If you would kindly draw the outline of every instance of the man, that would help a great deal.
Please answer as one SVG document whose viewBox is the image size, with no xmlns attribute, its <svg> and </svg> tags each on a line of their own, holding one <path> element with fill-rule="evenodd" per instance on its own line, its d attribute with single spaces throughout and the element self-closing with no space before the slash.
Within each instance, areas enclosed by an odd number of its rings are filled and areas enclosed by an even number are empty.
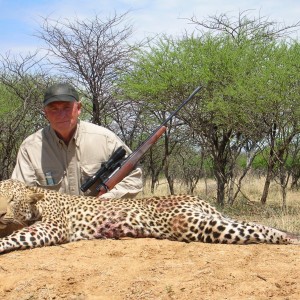
<svg viewBox="0 0 300 300">
<path fill-rule="evenodd" d="M 13 171 L 11 178 L 24 182 L 34 187 L 34 185 L 74 195 L 84 194 L 86 195 L 97 196 L 97 181 L 89 190 L 84 193 L 80 190 L 80 186 L 91 176 L 95 174 L 103 162 L 107 161 L 111 155 L 119 146 L 123 146 L 128 154 L 132 151 L 111 131 L 103 127 L 83 121 L 79 120 L 82 105 L 77 92 L 72 86 L 66 83 L 59 83 L 49 87 L 45 93 L 43 104 L 44 106 L 43 111 L 45 116 L 49 122 L 49 125 L 26 138 L 21 145 L 18 153 L 16 165 Z M 126 177 L 112 189 L 100 197 L 107 199 L 126 197 L 135 197 L 142 189 L 142 172 L 140 168 L 136 168 Z M 0 208 L 3 210 L 6 204 L 1 203 Z"/>
</svg>

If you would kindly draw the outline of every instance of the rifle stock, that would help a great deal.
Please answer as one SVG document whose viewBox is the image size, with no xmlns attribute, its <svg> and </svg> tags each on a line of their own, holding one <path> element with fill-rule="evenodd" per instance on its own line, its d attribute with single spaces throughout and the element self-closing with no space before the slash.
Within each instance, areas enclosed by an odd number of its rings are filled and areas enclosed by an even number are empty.
<svg viewBox="0 0 300 300">
<path fill-rule="evenodd" d="M 202 86 L 198 86 L 186 100 L 162 123 L 146 141 L 145 141 L 133 152 L 121 163 L 119 168 L 115 170 L 108 177 L 103 180 L 102 179 L 100 184 L 97 189 L 99 191 L 98 196 L 102 195 L 113 188 L 117 184 L 121 181 L 135 168 L 137 164 L 143 156 L 149 149 L 165 132 L 167 128 L 165 125 L 175 116 L 182 107 L 194 97 L 196 93 L 198 93 Z"/>
</svg>

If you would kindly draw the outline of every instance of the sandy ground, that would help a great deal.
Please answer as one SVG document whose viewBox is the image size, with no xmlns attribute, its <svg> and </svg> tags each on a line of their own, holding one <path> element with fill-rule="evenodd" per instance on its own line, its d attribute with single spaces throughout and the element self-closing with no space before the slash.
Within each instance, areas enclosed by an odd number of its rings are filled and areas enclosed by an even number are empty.
<svg viewBox="0 0 300 300">
<path fill-rule="evenodd" d="M 300 299 L 300 246 L 250 245 L 246 246 L 172 242 L 167 240 L 145 239 L 124 239 L 122 240 L 101 240 L 81 241 L 58 246 L 39 248 L 28 250 L 11 252 L 0 256 L 0 299 L 28 300 L 41 299 L 178 299 Z"/>
</svg>

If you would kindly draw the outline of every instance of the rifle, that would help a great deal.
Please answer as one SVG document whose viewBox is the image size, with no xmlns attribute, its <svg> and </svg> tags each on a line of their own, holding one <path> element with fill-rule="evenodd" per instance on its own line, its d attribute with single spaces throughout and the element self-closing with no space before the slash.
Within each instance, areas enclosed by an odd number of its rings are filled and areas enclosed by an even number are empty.
<svg viewBox="0 0 300 300">
<path fill-rule="evenodd" d="M 184 106 L 199 92 L 202 87 L 198 86 L 191 94 L 154 132 L 133 152 L 124 160 L 123 159 L 126 154 L 125 149 L 121 146 L 113 153 L 108 161 L 101 165 L 101 168 L 82 185 L 80 189 L 84 192 L 98 180 L 100 180 L 100 184 L 97 188 L 98 193 L 99 192 L 98 196 L 100 196 L 113 188 L 117 184 L 121 181 L 132 171 L 143 156 L 149 149 L 162 135 L 166 131 L 167 127 L 165 125 L 177 114 L 180 109 Z"/>
</svg>

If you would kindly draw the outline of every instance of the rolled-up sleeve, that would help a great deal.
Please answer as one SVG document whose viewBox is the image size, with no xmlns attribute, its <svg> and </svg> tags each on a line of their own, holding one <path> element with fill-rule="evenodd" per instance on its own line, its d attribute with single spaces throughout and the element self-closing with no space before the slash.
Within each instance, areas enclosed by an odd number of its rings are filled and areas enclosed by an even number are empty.
<svg viewBox="0 0 300 300">
<path fill-rule="evenodd" d="M 36 185 L 36 176 L 35 171 L 32 166 L 29 155 L 24 144 L 22 144 L 18 152 L 17 159 L 15 167 L 11 176 L 12 179 L 18 180 L 32 186 Z"/>
<path fill-rule="evenodd" d="M 140 167 L 138 167 L 135 169 L 126 177 L 119 183 L 109 191 L 101 196 L 101 198 L 109 199 L 116 198 L 134 198 L 138 193 L 142 191 L 143 186 L 142 175 L 142 171 Z"/>
</svg>

